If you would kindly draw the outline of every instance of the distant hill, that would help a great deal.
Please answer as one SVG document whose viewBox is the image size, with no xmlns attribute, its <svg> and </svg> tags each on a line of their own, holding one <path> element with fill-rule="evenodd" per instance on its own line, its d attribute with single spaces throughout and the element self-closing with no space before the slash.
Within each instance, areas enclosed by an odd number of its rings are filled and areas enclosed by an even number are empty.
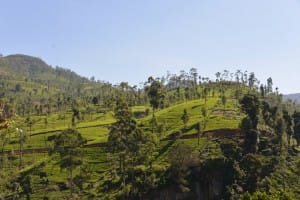
<svg viewBox="0 0 300 200">
<path fill-rule="evenodd" d="M 1 71 L 7 71 L 10 75 L 15 74 L 16 76 L 15 72 L 19 72 L 17 73 L 24 76 L 31 76 L 35 74 L 42 73 L 53 72 L 53 69 L 47 65 L 44 61 L 38 58 L 25 55 L 17 54 L 15 55 L 11 55 L 4 57 L 0 58 L 0 67 Z"/>
<path fill-rule="evenodd" d="M 47 81 L 51 81 L 55 80 L 56 83 L 60 83 L 62 80 L 65 85 L 65 82 L 80 81 L 88 81 L 88 79 L 81 76 L 70 70 L 59 67 L 54 68 L 49 65 L 39 58 L 26 55 L 18 54 L 14 54 L 16 55 L 11 55 L 3 57 L 0 57 L 0 76 L 5 76 L 11 79 L 36 81 L 40 82 Z"/>
<path fill-rule="evenodd" d="M 20 116 L 24 116 L 29 113 L 34 113 L 39 115 L 54 112 L 60 112 L 74 106 L 82 107 L 86 105 L 92 98 L 97 99 L 97 105 L 102 106 L 110 99 L 112 93 L 114 93 L 115 87 L 111 84 L 107 82 L 91 80 L 85 77 L 79 75 L 71 70 L 60 67 L 52 67 L 39 58 L 26 55 L 16 54 L 17 55 L 1 56 L 0 54 L 0 102 L 4 100 L 6 113 L 9 113 L 10 109 Z"/>
<path fill-rule="evenodd" d="M 289 99 L 293 101 L 297 101 L 295 102 L 300 103 L 300 93 L 296 93 L 292 94 L 288 94 L 283 96 L 284 101 L 285 100 L 289 100 Z"/>
<path fill-rule="evenodd" d="M 91 95 L 96 95 L 103 96 L 104 93 L 103 86 L 108 90 L 112 87 L 111 84 L 93 80 L 87 78 L 79 75 L 71 70 L 60 67 L 53 67 L 49 65 L 41 59 L 36 57 L 19 54 L 0 57 L 0 98 L 13 99 L 17 99 L 23 102 L 27 99 L 31 99 L 31 101 L 39 102 L 46 98 L 46 99 L 53 98 L 70 98 L 77 99 L 83 93 Z"/>
</svg>

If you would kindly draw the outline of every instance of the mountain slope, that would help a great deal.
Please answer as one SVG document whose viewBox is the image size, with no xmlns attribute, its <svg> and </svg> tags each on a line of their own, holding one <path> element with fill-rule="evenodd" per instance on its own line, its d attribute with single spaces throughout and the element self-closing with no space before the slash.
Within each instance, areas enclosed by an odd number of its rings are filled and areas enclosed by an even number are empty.
<svg viewBox="0 0 300 200">
<path fill-rule="evenodd" d="M 91 81 L 87 78 L 81 76 L 70 70 L 59 67 L 54 68 L 49 65 L 45 62 L 39 58 L 19 54 L 2 57 L 0 57 L 0 92 L 5 94 L 9 96 L 15 95 L 16 92 L 27 93 L 32 97 L 36 96 L 40 96 L 46 92 L 50 94 L 64 93 L 68 93 L 73 92 L 79 88 L 82 89 L 83 85 L 91 84 L 96 85 L 96 83 Z"/>
<path fill-rule="evenodd" d="M 23 116 L 27 112 L 31 112 L 36 109 L 37 106 L 45 106 L 47 105 L 58 108 L 57 104 L 62 104 L 62 102 L 67 102 L 71 105 L 72 102 L 86 102 L 87 98 L 83 97 L 93 97 L 97 96 L 97 98 L 105 99 L 113 87 L 111 84 L 97 81 L 92 81 L 85 77 L 81 76 L 70 70 L 59 67 L 52 67 L 39 58 L 25 55 L 16 54 L 3 57 L 0 57 L 0 98 L 4 98 L 7 103 L 14 107 L 18 114 L 22 113 Z M 27 105 L 27 111 L 23 108 Z"/>
<path fill-rule="evenodd" d="M 285 100 L 289 100 L 289 99 L 293 101 L 295 101 L 299 103 L 300 103 L 300 93 L 296 93 L 292 94 L 288 94 L 283 96 L 284 101 Z"/>
<path fill-rule="evenodd" d="M 4 57 L 0 58 L 0 67 L 1 71 L 6 71 L 10 74 L 8 75 L 21 76 L 33 76 L 36 74 L 53 72 L 54 70 L 48 66 L 45 62 L 38 58 L 33 57 L 25 55 L 17 54 L 15 55 L 11 55 Z M 15 72 L 19 72 L 20 73 L 15 73 Z"/>
<path fill-rule="evenodd" d="M 53 81 L 53 79 L 57 79 L 54 81 L 62 81 L 62 79 L 69 79 L 69 81 L 88 81 L 88 79 L 78 75 L 70 70 L 61 68 L 59 67 L 53 68 L 39 58 L 34 57 L 26 55 L 17 54 L 15 55 L 11 55 L 3 57 L 0 57 L 0 74 L 4 74 L 11 79 L 26 80 L 24 79 L 41 82 L 42 81 Z"/>
</svg>

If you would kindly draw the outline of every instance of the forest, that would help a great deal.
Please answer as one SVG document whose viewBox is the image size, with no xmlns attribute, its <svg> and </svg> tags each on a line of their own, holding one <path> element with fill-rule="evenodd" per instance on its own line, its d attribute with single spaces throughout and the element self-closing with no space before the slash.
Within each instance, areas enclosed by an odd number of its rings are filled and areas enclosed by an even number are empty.
<svg viewBox="0 0 300 200">
<path fill-rule="evenodd" d="M 162 77 L 151 76 L 140 85 L 129 85 L 126 80 L 115 85 L 108 82 L 81 76 L 70 70 L 57 66 L 50 66 L 39 58 L 20 54 L 0 57 L 0 200 L 35 199 L 49 200 L 53 199 L 148 200 L 187 200 L 191 199 L 210 200 L 226 199 L 239 200 L 289 200 L 300 199 L 300 108 L 296 101 L 285 100 L 270 76 L 267 80 L 258 80 L 253 72 L 239 70 L 232 72 L 225 70 L 215 73 L 215 77 L 204 77 L 205 69 L 192 68 L 187 71 L 183 70 L 178 73 L 168 72 Z"/>
</svg>

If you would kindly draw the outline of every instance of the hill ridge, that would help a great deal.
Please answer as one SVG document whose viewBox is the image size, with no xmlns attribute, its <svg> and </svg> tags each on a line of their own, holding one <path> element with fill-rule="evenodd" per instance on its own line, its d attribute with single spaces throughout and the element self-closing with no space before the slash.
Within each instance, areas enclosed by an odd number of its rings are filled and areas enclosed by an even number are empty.
<svg viewBox="0 0 300 200">
<path fill-rule="evenodd" d="M 295 101 L 299 103 L 300 103 L 300 93 L 289 93 L 291 94 L 287 94 L 283 95 L 283 99 L 286 100 L 290 100 Z"/>
</svg>

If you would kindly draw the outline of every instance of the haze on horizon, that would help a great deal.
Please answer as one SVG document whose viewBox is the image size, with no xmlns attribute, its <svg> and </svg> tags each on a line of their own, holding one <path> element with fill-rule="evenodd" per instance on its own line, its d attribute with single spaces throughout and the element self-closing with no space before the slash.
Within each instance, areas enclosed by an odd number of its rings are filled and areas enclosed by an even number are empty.
<svg viewBox="0 0 300 200">
<path fill-rule="evenodd" d="M 189 71 L 192 67 L 197 68 L 200 75 L 208 76 L 212 78 L 216 72 L 227 69 L 233 72 L 239 69 L 250 72 L 255 72 L 259 80 L 264 82 L 269 77 L 273 78 L 274 85 L 279 87 L 279 91 L 286 94 L 300 92 L 298 83 L 300 68 L 300 0 L 271 0 L 261 1 L 257 0 L 249 1 L 229 0 L 201 1 L 193 0 L 189 1 L 169 0 L 140 1 L 136 0 L 124 1 L 119 0 L 105 1 L 92 0 L 88 1 L 57 0 L 45 1 L 34 0 L 22 1 L 1 1 L 0 16 L 1 29 L 0 46 L 0 53 L 4 55 L 19 53 L 39 57 L 53 66 L 61 66 L 72 70 L 84 76 L 90 77 L 115 83 L 126 81 L 133 85 L 144 81 L 150 76 L 160 77 L 168 72 L 177 73 L 181 70 Z"/>
</svg>

